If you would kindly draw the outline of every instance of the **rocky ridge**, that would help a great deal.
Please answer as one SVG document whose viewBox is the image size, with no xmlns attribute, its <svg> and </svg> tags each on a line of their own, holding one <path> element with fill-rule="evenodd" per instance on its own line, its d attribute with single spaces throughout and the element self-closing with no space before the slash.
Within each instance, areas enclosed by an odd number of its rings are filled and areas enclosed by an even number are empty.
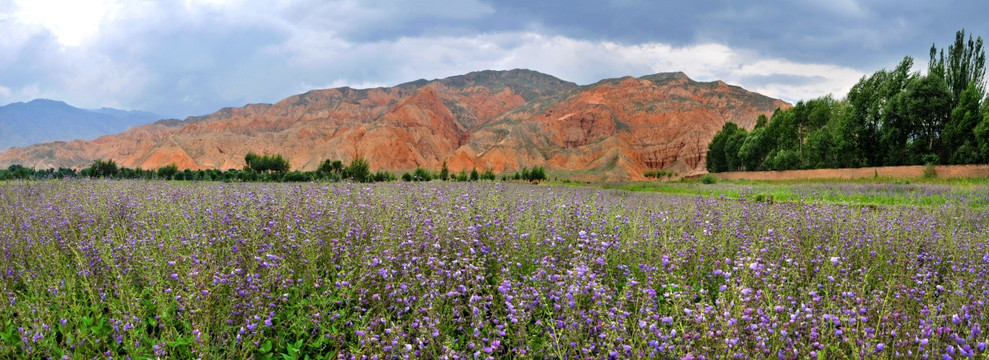
<svg viewBox="0 0 989 360">
<path fill-rule="evenodd" d="M 702 171 L 707 144 L 727 120 L 751 129 L 759 113 L 770 115 L 775 109 L 789 107 L 787 103 L 719 82 L 695 82 L 682 73 L 665 73 L 635 78 L 608 79 L 584 87 L 530 70 L 481 71 L 433 81 L 420 80 L 388 88 L 362 89 L 341 88 L 316 90 L 286 98 L 275 104 L 254 104 L 179 121 L 165 120 L 88 141 L 50 142 L 0 152 L 0 167 L 16 163 L 35 168 L 84 167 L 96 159 L 114 159 L 120 166 L 149 169 L 175 163 L 179 168 L 242 168 L 246 152 L 278 153 L 288 158 L 293 169 L 312 170 L 325 158 L 347 161 L 361 155 L 370 162 L 372 169 L 404 171 L 420 166 L 437 170 L 445 160 L 452 171 L 490 168 L 500 172 L 542 165 L 552 174 L 588 180 L 641 180 L 644 170 L 669 168 L 683 174 Z"/>
</svg>

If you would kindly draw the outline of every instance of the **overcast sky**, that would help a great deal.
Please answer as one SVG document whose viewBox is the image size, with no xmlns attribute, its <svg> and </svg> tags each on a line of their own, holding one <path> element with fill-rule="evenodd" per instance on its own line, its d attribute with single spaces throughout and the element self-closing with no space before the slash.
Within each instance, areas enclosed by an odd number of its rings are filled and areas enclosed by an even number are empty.
<svg viewBox="0 0 989 360">
<path fill-rule="evenodd" d="M 224 107 L 261 102 L 272 103 L 291 95 L 318 88 L 389 86 L 422 78 L 434 79 L 487 69 L 528 68 L 584 85 L 605 78 L 680 71 L 697 80 L 720 80 L 791 102 L 831 94 L 840 97 L 864 74 L 895 66 L 906 54 L 915 57 L 919 68 L 925 67 L 931 43 L 946 47 L 961 27 L 976 35 L 989 36 L 989 5 L 983 1 L 876 0 L 770 1 L 509 0 L 405 1 L 367 0 L 320 1 L 305 0 L 0 0 L 0 104 L 43 98 L 61 100 L 77 107 L 139 109 L 179 118 L 209 113 Z"/>
</svg>

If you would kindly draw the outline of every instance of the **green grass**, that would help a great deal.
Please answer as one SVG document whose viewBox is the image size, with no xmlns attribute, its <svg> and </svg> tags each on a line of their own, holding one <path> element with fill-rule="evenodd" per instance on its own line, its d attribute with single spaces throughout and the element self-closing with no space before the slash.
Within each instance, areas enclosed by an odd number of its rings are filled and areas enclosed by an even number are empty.
<svg viewBox="0 0 989 360">
<path fill-rule="evenodd" d="M 714 184 L 706 184 L 698 180 L 686 180 L 674 182 L 624 182 L 591 184 L 604 189 L 616 189 L 637 192 L 652 192 L 668 194 L 700 196 L 753 201 L 787 203 L 824 203 L 863 206 L 915 206 L 926 207 L 939 206 L 951 203 L 966 205 L 975 209 L 982 209 L 989 206 L 989 178 L 960 178 L 956 179 L 926 178 L 899 179 L 881 177 L 860 179 L 830 179 L 771 181 L 756 181 L 746 180 L 732 181 L 720 180 Z"/>
</svg>

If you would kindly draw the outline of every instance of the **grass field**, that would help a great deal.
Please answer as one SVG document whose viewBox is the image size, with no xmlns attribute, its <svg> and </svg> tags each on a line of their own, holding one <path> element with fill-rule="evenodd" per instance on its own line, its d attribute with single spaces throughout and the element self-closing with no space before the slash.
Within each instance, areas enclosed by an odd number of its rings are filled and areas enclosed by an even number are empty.
<svg viewBox="0 0 989 360">
<path fill-rule="evenodd" d="M 539 358 L 813 359 L 856 358 L 987 358 L 985 326 L 989 325 L 989 215 L 985 210 L 987 184 L 757 183 L 613 184 L 633 191 L 570 186 L 481 183 L 295 184 L 250 184 L 75 180 L 0 182 L 0 358 L 254 358 L 258 359 Z"/>
<path fill-rule="evenodd" d="M 928 207 L 949 204 L 967 206 L 976 209 L 984 209 L 989 206 L 989 179 L 975 178 L 945 179 L 932 178 L 897 179 L 891 178 L 866 178 L 853 180 L 843 179 L 775 181 L 722 181 L 712 184 L 705 184 L 700 181 L 611 183 L 599 184 L 600 188 L 632 191 L 714 197 L 741 200 L 780 202 L 845 204 L 856 206 L 913 206 Z"/>
</svg>

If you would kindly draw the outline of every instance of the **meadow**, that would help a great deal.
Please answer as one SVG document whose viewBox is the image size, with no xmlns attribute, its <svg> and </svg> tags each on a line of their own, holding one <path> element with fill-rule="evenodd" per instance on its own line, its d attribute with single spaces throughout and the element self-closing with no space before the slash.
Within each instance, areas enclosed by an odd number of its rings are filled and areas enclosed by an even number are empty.
<svg viewBox="0 0 989 360">
<path fill-rule="evenodd" d="M 989 215 L 983 208 L 989 188 L 984 183 L 966 186 L 877 184 L 731 185 L 672 184 L 680 193 L 653 193 L 566 186 L 492 183 L 283 184 L 275 183 L 206 183 L 85 179 L 77 180 L 0 182 L 0 358 L 104 359 L 191 358 L 320 359 L 665 358 L 680 359 L 989 358 L 983 327 L 989 326 Z"/>
</svg>

